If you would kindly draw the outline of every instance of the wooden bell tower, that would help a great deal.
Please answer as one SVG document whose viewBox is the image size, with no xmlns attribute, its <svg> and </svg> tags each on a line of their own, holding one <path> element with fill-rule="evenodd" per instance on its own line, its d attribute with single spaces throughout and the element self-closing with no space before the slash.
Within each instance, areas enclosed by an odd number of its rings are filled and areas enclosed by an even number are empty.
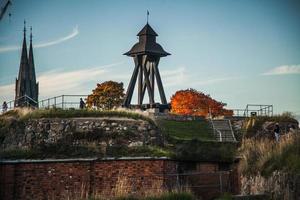
<svg viewBox="0 0 300 200">
<path fill-rule="evenodd" d="M 131 50 L 124 54 L 128 56 L 133 57 L 135 66 L 124 100 L 123 105 L 125 107 L 131 107 L 131 101 L 135 86 L 137 80 L 138 96 L 138 107 L 142 108 L 144 98 L 146 89 L 149 97 L 149 107 L 152 108 L 156 106 L 158 102 L 155 102 L 154 97 L 155 86 L 155 82 L 157 83 L 157 87 L 160 95 L 161 105 L 167 105 L 167 101 L 165 95 L 161 78 L 158 67 L 159 62 L 160 58 L 171 55 L 163 49 L 156 41 L 157 34 L 148 23 L 143 27 L 143 29 L 136 35 L 139 36 L 139 42 L 134 45 Z"/>
</svg>

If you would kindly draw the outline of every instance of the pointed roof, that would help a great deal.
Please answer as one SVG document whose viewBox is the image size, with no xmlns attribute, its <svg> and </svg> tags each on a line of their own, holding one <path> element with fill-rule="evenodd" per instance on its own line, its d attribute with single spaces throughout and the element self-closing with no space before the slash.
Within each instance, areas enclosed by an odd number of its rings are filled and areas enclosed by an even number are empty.
<svg viewBox="0 0 300 200">
<path fill-rule="evenodd" d="M 27 66 L 28 68 L 28 56 L 27 52 L 26 35 L 26 23 L 24 20 L 24 25 L 23 38 L 23 42 L 21 56 L 20 64 L 19 75 L 18 79 L 20 80 L 21 79 L 26 77 L 25 73 L 26 71 Z"/>
<path fill-rule="evenodd" d="M 30 80 L 34 82 L 34 84 L 36 80 L 35 73 L 34 58 L 33 53 L 32 38 L 32 26 L 30 29 L 31 33 L 30 31 L 30 40 L 29 55 L 28 59 L 29 67 L 29 72 Z"/>
<path fill-rule="evenodd" d="M 30 93 L 30 88 L 25 86 L 31 84 L 29 83 L 28 74 L 29 76 L 28 67 L 29 69 L 28 60 L 27 48 L 26 39 L 26 23 L 24 20 L 24 32 L 23 41 L 21 58 L 19 72 L 18 80 L 18 84 L 16 85 L 16 89 L 19 93 L 19 94 L 23 93 L 29 95 Z"/>
<path fill-rule="evenodd" d="M 139 36 L 139 42 L 134 45 L 131 49 L 131 50 L 123 54 L 125 55 L 134 57 L 136 55 L 153 55 L 162 57 L 166 56 L 171 55 L 171 54 L 167 52 L 163 49 L 161 45 L 156 42 L 156 36 L 158 36 L 158 34 L 153 30 L 151 26 L 147 23 L 143 28 L 143 29 L 136 35 Z"/>
<path fill-rule="evenodd" d="M 138 36 L 145 35 L 149 35 L 158 36 L 158 35 L 148 23 L 143 27 L 143 29 L 136 35 Z"/>
</svg>

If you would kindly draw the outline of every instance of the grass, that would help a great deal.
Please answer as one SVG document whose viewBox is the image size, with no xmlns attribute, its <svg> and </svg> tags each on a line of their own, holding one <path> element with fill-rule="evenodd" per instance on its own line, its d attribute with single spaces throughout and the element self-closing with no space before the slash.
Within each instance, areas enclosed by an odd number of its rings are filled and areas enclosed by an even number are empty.
<svg viewBox="0 0 300 200">
<path fill-rule="evenodd" d="M 174 155 L 174 153 L 168 149 L 156 146 L 150 146 L 149 145 L 145 146 L 130 147 L 124 146 L 112 146 L 107 149 L 107 156 L 115 157 L 130 156 L 142 156 L 161 157 L 173 157 Z"/>
<path fill-rule="evenodd" d="M 267 138 L 263 138 L 258 140 L 253 139 L 246 139 L 242 142 L 242 146 L 239 150 L 243 158 L 240 167 L 243 175 L 257 175 L 258 173 L 265 177 L 270 176 L 275 170 L 286 172 L 293 174 L 300 174 L 300 138 L 299 134 L 290 135 L 286 137 L 281 138 L 280 142 L 278 143 L 273 140 Z"/>
<path fill-rule="evenodd" d="M 162 130 L 170 139 L 181 140 L 188 140 L 197 139 L 203 141 L 210 141 L 215 140 L 214 137 L 212 129 L 209 124 L 209 122 L 205 120 L 185 121 L 160 120 L 158 123 L 159 126 Z"/>
<path fill-rule="evenodd" d="M 95 156 L 99 157 L 103 157 L 103 156 L 99 150 L 95 148 L 91 147 L 83 146 L 74 146 L 67 144 L 59 143 L 57 144 L 40 145 L 30 149 L 21 149 L 1 150 L 0 153 L 0 159 L 36 159 L 55 158 L 59 159 L 66 158 L 72 158 L 95 157 Z"/>
<path fill-rule="evenodd" d="M 67 143 L 58 143 L 55 144 L 40 145 L 30 149 L 22 149 L 0 150 L 0 159 L 36 159 L 55 158 L 59 159 L 66 158 L 76 158 L 81 157 L 79 158 L 95 157 L 99 158 L 110 157 L 126 157 L 131 156 L 136 157 L 140 156 L 161 157 L 172 157 L 173 155 L 172 151 L 155 146 L 142 146 L 134 147 L 120 146 L 116 146 L 108 147 L 105 154 L 101 152 L 100 147 L 96 145 L 94 146 L 71 145 Z"/>
<path fill-rule="evenodd" d="M 139 198 L 131 197 L 119 197 L 114 200 L 196 200 L 196 199 L 191 193 L 187 192 L 182 192 L 178 193 L 174 192 L 170 192 L 168 193 L 164 193 L 161 195 L 157 197 L 153 196 Z"/>
<path fill-rule="evenodd" d="M 133 112 L 121 111 L 112 111 L 114 110 L 108 111 L 90 110 L 84 109 L 80 110 L 76 109 L 71 109 L 67 110 L 59 109 L 55 108 L 57 109 L 41 109 L 35 110 L 21 109 L 17 109 L 9 111 L 1 115 L 0 118 L 14 117 L 23 120 L 42 118 L 64 118 L 85 117 L 121 117 L 139 120 L 143 120 L 147 121 L 152 124 L 154 124 L 154 121 L 150 118 L 141 114 Z"/>
<path fill-rule="evenodd" d="M 231 162 L 235 159 L 236 155 L 237 144 L 233 143 L 223 143 L 211 141 L 202 141 L 195 139 L 187 141 L 179 142 L 174 146 L 176 146 L 175 153 L 175 158 L 180 160 L 195 161 L 208 161 L 227 162 Z"/>
</svg>

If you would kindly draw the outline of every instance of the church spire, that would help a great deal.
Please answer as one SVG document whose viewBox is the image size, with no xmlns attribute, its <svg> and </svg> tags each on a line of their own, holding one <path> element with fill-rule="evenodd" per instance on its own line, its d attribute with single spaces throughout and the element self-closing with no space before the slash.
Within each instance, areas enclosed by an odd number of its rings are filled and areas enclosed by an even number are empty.
<svg viewBox="0 0 300 200">
<path fill-rule="evenodd" d="M 38 100 L 38 83 L 36 83 L 35 67 L 34 62 L 33 48 L 32 41 L 32 27 L 30 27 L 30 39 L 29 56 L 28 60 L 29 66 L 29 70 L 30 88 L 31 92 L 30 97 L 37 102 Z M 33 104 L 36 106 L 38 106 L 35 103 Z"/>
<path fill-rule="evenodd" d="M 33 58 L 32 37 L 32 32 L 30 35 L 30 44 L 29 59 L 28 56 L 26 38 L 26 22 L 24 19 L 23 41 L 21 53 L 21 58 L 20 62 L 18 78 L 16 79 L 15 98 L 15 106 L 18 107 L 27 106 L 29 105 L 33 106 L 37 106 L 36 101 L 37 103 L 38 93 L 38 83 L 36 83 L 35 73 L 34 66 Z M 34 103 L 30 98 L 34 100 L 35 101 Z"/>
<path fill-rule="evenodd" d="M 32 27 L 30 27 L 30 41 L 29 52 L 29 56 L 28 60 L 29 66 L 30 79 L 35 81 L 35 73 L 34 58 L 33 53 L 32 38 L 33 37 L 32 34 Z"/>
<path fill-rule="evenodd" d="M 21 72 L 25 70 L 26 69 L 21 70 L 21 68 L 26 68 L 28 64 L 27 46 L 26 39 L 26 22 L 24 19 L 24 23 L 23 38 L 22 53 L 21 55 L 20 70 L 19 72 Z M 23 76 L 22 76 L 23 78 L 25 77 Z"/>
</svg>

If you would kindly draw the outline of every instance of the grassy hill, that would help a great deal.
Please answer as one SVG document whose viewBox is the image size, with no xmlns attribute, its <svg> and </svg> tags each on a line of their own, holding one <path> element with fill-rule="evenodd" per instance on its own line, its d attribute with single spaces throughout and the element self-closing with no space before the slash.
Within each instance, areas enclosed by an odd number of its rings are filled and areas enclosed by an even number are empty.
<svg viewBox="0 0 300 200">
<path fill-rule="evenodd" d="M 215 142 L 212 129 L 208 121 L 204 119 L 203 120 L 187 121 L 161 120 L 155 121 L 148 117 L 140 114 L 130 112 L 110 111 L 69 110 L 51 109 L 47 110 L 36 110 L 32 111 L 24 110 L 20 110 L 10 111 L 0 116 L 0 144 L 11 127 L 17 125 L 24 128 L 24 123 L 28 120 L 32 119 L 49 118 L 57 118 L 92 117 L 127 118 L 146 121 L 159 128 L 164 137 L 164 145 L 160 146 L 151 145 L 137 146 L 122 146 L 115 145 L 107 147 L 104 155 L 96 144 L 90 145 L 75 144 L 71 141 L 60 141 L 56 143 L 46 145 L 42 144 L 28 149 L 24 149 L 20 148 L 7 150 L 0 150 L 0 158 L 9 159 L 18 159 L 23 158 L 27 159 L 38 158 L 61 158 L 84 157 L 111 157 L 134 156 L 145 156 L 160 157 L 164 156 L 176 159 L 197 161 L 201 160 L 210 161 L 232 161 L 235 155 L 236 144 Z M 130 141 L 130 134 L 128 138 Z"/>
</svg>

